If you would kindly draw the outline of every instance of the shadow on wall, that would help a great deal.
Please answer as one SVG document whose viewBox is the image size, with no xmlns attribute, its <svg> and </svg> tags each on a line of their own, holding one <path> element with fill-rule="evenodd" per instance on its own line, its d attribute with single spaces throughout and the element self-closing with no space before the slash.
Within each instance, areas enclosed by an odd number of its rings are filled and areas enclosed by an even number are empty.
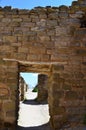
<svg viewBox="0 0 86 130">
<path fill-rule="evenodd" d="M 40 126 L 34 127 L 23 127 L 17 126 L 17 130 L 53 130 L 50 128 L 50 124 L 48 123 Z"/>
</svg>

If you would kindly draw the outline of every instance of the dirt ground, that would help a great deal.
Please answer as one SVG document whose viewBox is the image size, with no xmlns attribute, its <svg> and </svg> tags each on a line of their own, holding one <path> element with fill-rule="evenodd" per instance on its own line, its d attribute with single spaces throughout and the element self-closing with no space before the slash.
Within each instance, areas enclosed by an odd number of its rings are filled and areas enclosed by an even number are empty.
<svg viewBox="0 0 86 130">
<path fill-rule="evenodd" d="M 30 90 L 26 93 L 26 99 L 28 100 L 24 100 L 26 101 L 20 103 L 19 117 L 18 122 L 17 130 L 51 130 L 49 123 L 50 116 L 49 115 L 49 111 L 48 104 L 46 103 L 41 103 L 41 104 L 36 101 L 35 98 L 37 97 L 37 93 L 35 93 Z"/>
</svg>

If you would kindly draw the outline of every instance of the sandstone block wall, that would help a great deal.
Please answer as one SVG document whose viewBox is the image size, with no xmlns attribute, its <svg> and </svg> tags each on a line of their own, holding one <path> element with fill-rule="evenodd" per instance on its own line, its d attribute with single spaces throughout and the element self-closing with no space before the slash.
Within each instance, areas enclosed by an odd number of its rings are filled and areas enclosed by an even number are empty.
<svg viewBox="0 0 86 130">
<path fill-rule="evenodd" d="M 18 95 L 17 97 L 18 91 L 18 64 L 17 62 L 3 61 L 4 62 L 0 62 L 0 68 L 1 72 L 0 79 L 0 129 L 7 128 L 11 129 L 15 129 L 15 126 L 17 122 L 17 108 L 19 108 L 15 106 L 18 106 L 18 101 L 17 99 Z"/>
<path fill-rule="evenodd" d="M 22 101 L 25 99 L 25 92 L 27 91 L 28 87 L 28 86 L 25 81 L 23 77 L 20 76 L 19 79 L 19 100 Z"/>
<path fill-rule="evenodd" d="M 48 76 L 43 74 L 39 74 L 38 77 L 38 82 L 37 86 L 38 90 L 38 95 L 37 99 L 39 102 L 46 101 L 47 101 L 48 95 Z"/>
<path fill-rule="evenodd" d="M 52 126 L 56 129 L 63 125 L 66 122 L 82 122 L 83 120 L 84 114 L 86 114 L 86 108 L 85 110 L 86 104 L 86 37 L 86 0 L 79 0 L 78 1 L 74 1 L 70 7 L 64 6 L 56 7 L 52 7 L 48 6 L 44 8 L 45 7 L 38 7 L 31 10 L 27 10 L 11 9 L 10 7 L 0 8 L 0 73 L 1 71 L 0 80 L 0 114 L 3 116 L 0 116 L 0 127 L 5 127 L 7 123 L 15 124 L 16 120 L 16 114 L 18 103 L 18 93 L 17 95 L 18 87 L 18 81 L 20 69 L 21 68 L 21 72 L 24 71 L 26 72 L 28 66 L 28 70 L 34 71 L 34 66 L 37 67 L 36 63 L 40 63 L 41 65 L 37 71 L 37 72 L 41 71 L 44 72 L 42 64 L 49 65 L 46 68 L 46 73 L 48 70 L 49 76 L 49 80 L 50 86 L 48 89 L 49 93 L 48 94 L 49 106 L 51 118 L 51 122 Z M 21 62 L 28 62 L 28 65 L 25 65 L 25 68 L 21 67 Z M 32 61 L 34 65 L 29 65 Z M 10 108 L 8 104 L 12 104 Z M 9 61 L 5 59 L 9 59 Z"/>
</svg>

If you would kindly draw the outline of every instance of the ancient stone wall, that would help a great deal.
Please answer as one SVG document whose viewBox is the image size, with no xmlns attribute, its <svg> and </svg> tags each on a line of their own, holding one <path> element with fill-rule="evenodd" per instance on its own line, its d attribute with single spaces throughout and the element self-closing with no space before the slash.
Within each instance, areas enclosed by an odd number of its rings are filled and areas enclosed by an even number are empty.
<svg viewBox="0 0 86 130">
<path fill-rule="evenodd" d="M 86 37 L 86 23 L 85 25 L 86 17 L 86 0 L 79 0 L 72 3 L 71 7 L 64 6 L 56 7 L 52 7 L 48 6 L 44 8 L 42 7 L 38 7 L 31 10 L 25 10 L 11 9 L 10 7 L 0 8 L 0 73 L 1 71 L 0 80 L 0 90 L 1 88 L 0 97 L 0 113 L 5 116 L 0 116 L 0 127 L 6 126 L 6 123 L 14 124 L 16 121 L 16 113 L 18 102 L 17 98 L 18 80 L 19 76 L 18 76 L 20 64 L 21 61 L 36 64 L 38 63 L 47 65 L 48 64 L 50 69 L 49 74 L 49 83 L 50 81 L 49 90 L 49 96 L 48 98 L 50 110 L 51 122 L 52 126 L 56 129 L 63 125 L 66 122 L 72 123 L 74 122 L 79 123 L 77 122 L 83 121 L 84 114 L 86 114 Z M 28 66 L 34 71 L 31 65 Z M 43 72 L 43 68 L 38 68 Z M 27 71 L 27 69 L 21 71 Z M 27 65 L 25 67 L 27 68 Z"/>
<path fill-rule="evenodd" d="M 47 101 L 48 95 L 48 76 L 43 74 L 39 74 L 38 77 L 38 82 L 37 86 L 38 90 L 38 95 L 37 100 L 40 102 Z"/>
<path fill-rule="evenodd" d="M 29 88 L 25 81 L 23 77 L 20 76 L 19 79 L 19 100 L 22 101 L 25 99 L 25 92 L 27 92 L 28 88 Z"/>
<path fill-rule="evenodd" d="M 16 129 L 15 128 L 15 126 L 17 122 L 17 110 L 18 112 L 16 105 L 17 107 L 19 103 L 18 102 L 18 98 L 17 100 L 18 94 L 17 96 L 18 92 L 18 63 L 14 61 L 14 62 L 7 61 L 5 62 L 6 61 L 1 62 L 0 60 L 0 73 L 1 71 L 0 80 L 0 129 L 2 130 L 2 128 Z"/>
</svg>

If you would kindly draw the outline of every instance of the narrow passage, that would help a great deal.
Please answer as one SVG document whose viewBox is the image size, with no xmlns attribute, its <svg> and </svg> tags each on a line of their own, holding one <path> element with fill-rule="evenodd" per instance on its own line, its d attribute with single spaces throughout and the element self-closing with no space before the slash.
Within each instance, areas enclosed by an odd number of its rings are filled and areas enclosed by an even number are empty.
<svg viewBox="0 0 86 130">
<path fill-rule="evenodd" d="M 32 92 L 32 91 L 30 88 L 26 94 L 26 99 L 28 99 L 23 102 L 20 102 L 20 107 L 19 114 L 18 125 L 17 130 L 51 130 L 50 128 L 49 121 L 50 117 L 49 115 L 49 111 L 48 104 L 46 103 L 40 104 L 35 100 L 37 96 L 37 93 L 36 92 Z"/>
</svg>

